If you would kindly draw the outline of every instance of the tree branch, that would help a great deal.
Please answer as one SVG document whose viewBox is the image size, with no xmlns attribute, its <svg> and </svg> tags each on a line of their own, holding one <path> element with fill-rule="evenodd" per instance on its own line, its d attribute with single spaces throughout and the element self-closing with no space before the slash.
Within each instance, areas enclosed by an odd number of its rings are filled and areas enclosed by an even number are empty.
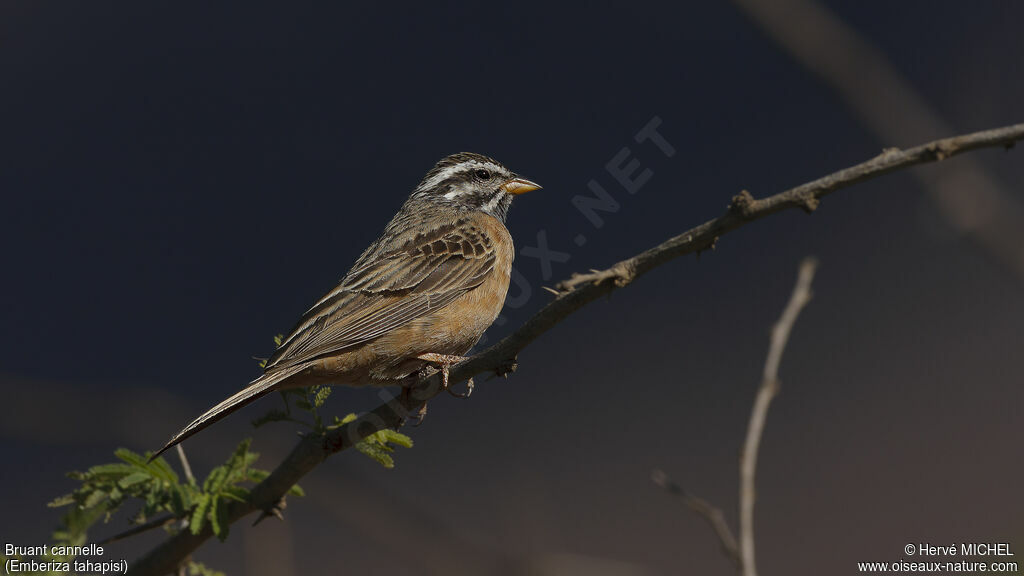
<svg viewBox="0 0 1024 576">
<path fill-rule="evenodd" d="M 789 301 L 780 318 L 772 328 L 769 350 L 764 368 L 762 381 L 754 402 L 740 459 L 740 488 L 739 501 L 740 549 L 741 565 L 744 576 L 757 576 L 753 519 L 754 504 L 756 499 L 755 474 L 759 447 L 770 403 L 779 390 L 778 368 L 792 328 L 801 310 L 811 299 L 811 285 L 817 264 L 813 258 L 805 258 L 801 264 L 797 281 Z"/>
<path fill-rule="evenodd" d="M 772 39 L 810 72 L 832 87 L 865 127 L 883 142 L 908 142 L 953 132 L 951 125 L 878 46 L 854 27 L 846 23 L 823 2 L 812 0 L 731 0 Z M 973 159 L 966 159 L 940 174 L 916 170 L 912 176 L 918 180 L 939 214 L 966 243 L 1018 283 L 1024 283 L 1024 259 L 1019 248 L 1024 244 L 1024 200 L 995 174 Z"/>
<path fill-rule="evenodd" d="M 454 383 L 485 372 L 506 374 L 514 369 L 516 355 L 534 340 L 580 308 L 620 287 L 626 286 L 647 272 L 675 258 L 712 247 L 721 235 L 767 215 L 791 208 L 813 211 L 822 197 L 838 189 L 908 166 L 941 160 L 966 151 L 988 147 L 1010 147 L 1024 136 L 1024 123 L 935 141 L 904 151 L 889 149 L 873 159 L 814 181 L 763 199 L 755 199 L 745 191 L 733 198 L 726 213 L 600 272 L 574 275 L 556 286 L 559 295 L 513 333 L 488 349 L 453 367 L 450 377 Z M 413 384 L 407 397 L 392 399 L 353 421 L 322 436 L 307 435 L 265 480 L 254 487 L 245 502 L 234 502 L 227 511 L 228 521 L 232 523 L 253 512 L 272 509 L 292 486 L 332 454 L 348 448 L 375 431 L 399 426 L 410 413 L 442 390 L 436 373 Z M 142 557 L 129 570 L 136 575 L 159 575 L 171 572 L 200 545 L 213 535 L 208 525 L 197 536 L 186 530 L 174 535 Z"/>
</svg>

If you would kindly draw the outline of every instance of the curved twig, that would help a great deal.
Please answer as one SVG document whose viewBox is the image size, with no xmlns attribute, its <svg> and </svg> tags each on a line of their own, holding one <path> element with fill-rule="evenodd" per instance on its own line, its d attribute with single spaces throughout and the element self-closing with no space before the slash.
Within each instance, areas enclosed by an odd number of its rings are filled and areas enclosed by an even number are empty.
<svg viewBox="0 0 1024 576">
<path fill-rule="evenodd" d="M 734 564 L 738 568 L 742 568 L 742 559 L 740 549 L 736 539 L 726 520 L 722 510 L 708 501 L 691 493 L 683 487 L 669 478 L 667 474 L 659 469 L 652 471 L 652 481 L 667 492 L 680 498 L 687 507 L 706 520 L 718 538 L 723 552 Z"/>
<path fill-rule="evenodd" d="M 805 258 L 801 264 L 797 281 L 790 299 L 781 316 L 772 329 L 769 349 L 764 368 L 762 380 L 752 409 L 747 432 L 740 459 L 739 519 L 740 535 L 739 546 L 743 576 L 757 576 L 753 519 L 754 504 L 756 499 L 755 477 L 758 452 L 770 403 L 779 390 L 778 368 L 792 328 L 801 310 L 811 299 L 811 283 L 818 263 L 812 258 Z"/>
</svg>

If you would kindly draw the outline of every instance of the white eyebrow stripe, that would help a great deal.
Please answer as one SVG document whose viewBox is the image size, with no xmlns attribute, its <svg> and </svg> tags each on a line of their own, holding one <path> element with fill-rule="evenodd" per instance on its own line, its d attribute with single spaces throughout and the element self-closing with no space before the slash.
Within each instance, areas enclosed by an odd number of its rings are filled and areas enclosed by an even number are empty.
<svg viewBox="0 0 1024 576">
<path fill-rule="evenodd" d="M 434 188 L 442 182 L 457 173 L 476 168 L 484 168 L 494 172 L 504 173 L 501 167 L 489 162 L 481 162 L 474 160 L 469 160 L 443 169 L 435 175 L 421 183 L 416 189 L 416 192 L 422 192 Z M 454 198 L 449 193 L 444 196 L 449 199 Z"/>
<path fill-rule="evenodd" d="M 504 192 L 498 192 L 487 204 L 482 207 L 482 211 L 489 213 L 493 213 L 498 204 L 502 201 L 505 194 Z"/>
</svg>

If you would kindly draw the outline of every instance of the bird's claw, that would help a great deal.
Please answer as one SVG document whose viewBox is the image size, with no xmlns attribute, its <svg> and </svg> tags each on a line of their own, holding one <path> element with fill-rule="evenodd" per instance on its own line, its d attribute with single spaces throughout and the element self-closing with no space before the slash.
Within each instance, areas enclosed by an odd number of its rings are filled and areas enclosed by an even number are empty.
<svg viewBox="0 0 1024 576">
<path fill-rule="evenodd" d="M 456 398 L 465 399 L 470 397 L 473 392 L 475 386 L 472 377 L 466 381 L 466 392 L 457 392 L 451 388 L 445 385 L 445 390 L 451 395 Z"/>
<path fill-rule="evenodd" d="M 511 374 L 516 371 L 518 366 L 517 362 L 517 358 L 512 358 L 497 366 L 494 370 L 495 375 L 503 378 L 507 378 Z"/>
<path fill-rule="evenodd" d="M 423 422 L 427 413 L 427 403 L 423 403 L 415 415 L 411 417 L 415 420 L 412 424 L 413 427 L 419 427 Z"/>
</svg>

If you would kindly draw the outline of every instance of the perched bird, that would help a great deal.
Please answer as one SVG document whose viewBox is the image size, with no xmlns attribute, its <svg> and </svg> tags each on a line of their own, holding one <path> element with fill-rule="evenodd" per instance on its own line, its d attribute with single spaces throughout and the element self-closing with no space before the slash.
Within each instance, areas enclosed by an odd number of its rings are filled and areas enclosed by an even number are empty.
<svg viewBox="0 0 1024 576">
<path fill-rule="evenodd" d="M 474 153 L 458 153 L 442 159 L 429 171 L 385 229 L 381 237 L 367 249 L 340 282 L 305 313 L 265 365 L 264 374 L 237 393 L 214 406 L 170 439 L 157 455 L 245 405 L 274 390 L 322 384 L 371 385 L 400 385 L 429 365 L 441 369 L 445 387 L 449 368 L 475 345 L 500 312 L 506 295 L 514 253 L 513 241 L 504 224 L 513 196 L 541 188 L 538 184 L 522 178 L 491 158 Z"/>
</svg>

